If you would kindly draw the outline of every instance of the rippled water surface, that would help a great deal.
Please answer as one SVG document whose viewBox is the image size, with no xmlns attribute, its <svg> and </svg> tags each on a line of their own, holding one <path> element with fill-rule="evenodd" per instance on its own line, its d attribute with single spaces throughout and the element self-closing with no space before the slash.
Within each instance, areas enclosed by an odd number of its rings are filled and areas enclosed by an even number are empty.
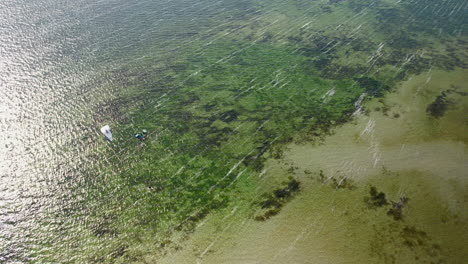
<svg viewBox="0 0 468 264">
<path fill-rule="evenodd" d="M 392 252 L 381 245 L 357 244 L 363 248 L 373 248 L 367 260 L 382 263 L 416 258 L 443 263 L 456 263 L 464 257 L 449 249 L 467 250 L 461 243 L 468 235 L 452 232 L 467 220 L 466 181 L 466 116 L 468 88 L 466 84 L 467 52 L 467 2 L 460 0 L 339 0 L 295 1 L 219 0 L 64 1 L 52 0 L 7 0 L 0 3 L 0 221 L 0 263 L 152 263 L 187 249 L 194 254 L 181 253 L 181 262 L 226 261 L 230 263 L 296 261 L 307 259 L 307 250 L 291 251 L 306 232 L 295 243 L 282 245 L 294 234 L 284 228 L 277 234 L 281 252 L 295 252 L 297 258 L 280 258 L 267 250 L 249 259 L 238 259 L 223 252 L 249 256 L 248 249 L 223 246 L 220 238 L 188 242 L 192 234 L 231 234 L 228 228 L 246 222 L 272 233 L 271 223 L 315 218 L 308 214 L 290 219 L 281 209 L 292 201 L 302 201 L 297 210 L 307 210 L 307 197 L 325 203 L 323 197 L 344 195 L 312 189 L 310 179 L 319 179 L 315 184 L 334 182 L 339 190 L 344 179 L 355 181 L 357 190 L 349 193 L 350 200 L 363 207 L 362 214 L 375 213 L 375 209 L 364 208 L 369 183 L 365 181 L 382 170 L 403 171 L 395 183 L 376 180 L 370 183 L 388 189 L 387 197 L 392 197 L 375 225 L 393 223 L 391 235 L 402 234 L 402 244 L 391 244 Z M 457 201 L 441 205 L 448 212 L 445 216 L 417 213 L 419 195 L 430 194 L 414 193 L 414 204 L 406 218 L 394 220 L 384 214 L 404 195 L 387 186 L 403 186 L 416 170 L 450 180 L 450 184 L 433 181 L 441 186 L 459 186 L 457 190 L 441 188 L 439 196 L 430 199 Z M 357 122 L 363 133 L 344 127 L 348 137 L 325 139 L 349 122 Z M 455 246 L 438 237 L 438 221 L 443 218 Z M 108 143 L 98 129 L 106 124 L 112 126 L 115 140 Z M 336 221 L 338 226 L 348 225 L 348 220 L 331 220 L 324 215 L 324 223 Z M 135 139 L 134 133 L 148 130 L 144 140 Z M 417 219 L 439 219 L 419 225 L 410 218 Z M 432 161 L 440 161 L 435 169 L 423 170 Z M 325 142 L 322 160 L 315 148 Z M 405 153 L 408 148 L 407 159 L 394 158 L 395 153 Z M 211 219 L 209 215 L 218 215 L 224 225 Z M 344 255 L 333 263 L 349 263 Z M 238 242 L 247 245 L 261 236 L 252 235 L 251 241 Z M 407 166 L 408 160 L 419 161 L 418 166 Z M 322 197 L 309 197 L 312 190 Z M 402 129 L 389 132 L 398 123 Z M 348 211 L 355 206 L 343 203 Z M 302 188 L 293 188 L 296 180 Z"/>
</svg>

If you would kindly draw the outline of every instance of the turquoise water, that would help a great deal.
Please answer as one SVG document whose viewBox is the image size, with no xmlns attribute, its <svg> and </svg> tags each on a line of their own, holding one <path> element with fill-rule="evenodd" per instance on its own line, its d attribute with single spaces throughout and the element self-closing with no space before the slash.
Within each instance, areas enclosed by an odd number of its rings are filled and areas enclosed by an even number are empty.
<svg viewBox="0 0 468 264">
<path fill-rule="evenodd" d="M 365 98 L 382 96 L 399 82 L 419 73 L 436 69 L 466 68 L 466 4 L 462 1 L 301 1 L 179 1 L 64 1 L 45 0 L 41 1 L 5 1 L 0 4 L 0 147 L 0 261 L 7 263 L 70 263 L 135 262 L 155 248 L 138 248 L 139 243 L 159 245 L 176 230 L 189 230 L 210 211 L 227 208 L 244 196 L 246 209 L 256 195 L 257 179 L 267 159 L 281 156 L 281 146 L 298 137 L 303 141 L 315 141 L 330 133 L 334 126 L 350 120 Z M 98 129 L 105 124 L 113 126 L 116 140 L 113 144 L 106 143 Z M 149 129 L 147 140 L 141 142 L 133 138 L 133 132 Z"/>
</svg>

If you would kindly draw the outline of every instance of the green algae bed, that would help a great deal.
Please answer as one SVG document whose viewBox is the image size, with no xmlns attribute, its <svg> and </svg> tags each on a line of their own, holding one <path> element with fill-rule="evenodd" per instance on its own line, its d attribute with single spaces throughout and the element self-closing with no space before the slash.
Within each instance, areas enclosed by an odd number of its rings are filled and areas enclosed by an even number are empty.
<svg viewBox="0 0 468 264">
<path fill-rule="evenodd" d="M 462 95 L 451 99 L 460 103 L 442 117 L 436 118 L 426 113 L 426 107 L 447 87 L 463 85 L 467 70 L 451 72 L 439 71 L 417 76 L 405 82 L 393 93 L 368 101 L 365 106 L 373 109 L 384 104 L 390 106 L 386 114 L 376 109 L 337 128 L 334 134 L 325 138 L 322 143 L 293 141 L 285 146 L 281 159 L 269 159 L 265 164 L 265 173 L 261 175 L 258 196 L 252 202 L 256 209 L 252 212 L 238 204 L 232 210 L 215 213 L 202 222 L 188 240 L 182 239 L 179 250 L 169 250 L 166 256 L 148 257 L 147 262 L 174 263 L 188 263 L 198 261 L 204 263 L 462 263 L 466 257 L 466 249 L 467 209 L 466 191 L 468 182 L 465 176 L 466 153 L 464 121 L 453 117 L 460 116 L 466 111 L 467 101 Z M 293 181 L 300 181 L 299 191 L 286 198 L 278 197 Z M 433 81 L 427 82 L 428 76 L 433 76 Z M 451 131 L 445 131 L 446 126 L 451 126 Z M 391 113 L 400 113 L 398 119 Z M 409 96 L 419 92 L 419 96 Z M 268 213 L 275 208 L 274 214 Z"/>
<path fill-rule="evenodd" d="M 236 228 L 263 225 L 260 229 L 275 236 L 251 236 L 252 241 L 238 240 L 237 244 L 258 245 L 260 263 L 310 263 L 349 263 L 357 260 L 377 263 L 457 263 L 466 257 L 466 214 L 466 182 L 454 194 L 444 194 L 439 190 L 437 177 L 427 177 L 416 171 L 382 171 L 383 164 L 376 164 L 383 177 L 351 177 L 345 174 L 331 174 L 328 169 L 289 162 L 291 145 L 317 147 L 343 126 L 361 116 L 375 111 L 392 120 L 403 119 L 404 110 L 380 101 L 414 76 L 438 70 L 464 75 L 466 66 L 466 20 L 461 13 L 449 14 L 438 1 L 426 1 L 429 8 L 418 1 L 349 1 L 247 1 L 194 27 L 195 33 L 176 27 L 182 38 L 191 39 L 172 52 L 170 44 L 158 53 L 148 46 L 140 65 L 115 70 L 115 75 L 125 80 L 120 93 L 113 101 L 101 106 L 105 114 L 99 120 L 112 120 L 116 140 L 111 144 L 103 143 L 95 157 L 107 157 L 89 174 L 85 198 L 78 199 L 86 210 L 78 212 L 63 211 L 62 221 L 44 224 L 66 225 L 76 221 L 83 225 L 60 235 L 73 242 L 71 246 L 57 247 L 47 262 L 100 263 L 157 263 L 166 259 L 168 263 L 187 263 L 206 259 L 212 263 L 247 263 L 256 259 L 246 246 L 219 246 L 218 252 L 232 252 L 224 256 L 213 251 L 220 239 L 213 239 L 202 249 L 195 240 L 200 237 L 200 246 L 219 232 L 235 238 Z M 459 82 L 438 92 L 422 109 L 427 122 L 445 122 L 466 128 L 466 121 L 443 121 L 456 109 L 466 109 L 466 83 Z M 285 242 L 293 234 L 286 228 L 289 224 L 303 226 L 304 237 L 317 234 L 316 242 L 309 238 L 296 249 Z M 150 131 L 144 141 L 133 139 L 131 135 L 144 129 Z M 453 195 L 459 204 L 446 204 L 444 195 Z M 435 6 L 442 9 L 445 15 L 432 19 Z M 467 136 L 458 135 L 454 140 L 465 146 Z M 279 255 L 265 249 L 266 244 L 284 253 Z M 44 252 L 58 241 L 44 241 Z M 222 226 L 222 219 L 233 219 L 230 225 Z M 245 258 L 234 258 L 233 253 L 244 254 Z M 398 191 L 398 186 L 405 186 L 404 194 Z M 185 251 L 194 245 L 194 254 Z M 271 223 L 281 226 L 276 232 Z M 462 1 L 451 1 L 462 6 Z"/>
</svg>

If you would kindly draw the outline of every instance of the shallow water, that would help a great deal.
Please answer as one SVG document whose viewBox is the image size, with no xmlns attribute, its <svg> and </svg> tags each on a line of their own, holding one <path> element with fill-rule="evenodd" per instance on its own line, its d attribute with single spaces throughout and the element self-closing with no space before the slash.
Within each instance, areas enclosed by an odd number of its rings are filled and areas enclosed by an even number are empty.
<svg viewBox="0 0 468 264">
<path fill-rule="evenodd" d="M 264 185 L 283 179 L 292 172 L 303 183 L 302 192 L 282 210 L 279 215 L 264 222 L 257 222 L 243 212 L 234 211 L 227 215 L 214 215 L 185 243 L 183 251 L 174 251 L 165 258 L 162 263 L 389 263 L 414 263 L 436 261 L 444 263 L 463 263 L 466 256 L 466 247 L 463 242 L 468 236 L 459 230 L 466 230 L 468 201 L 466 195 L 468 188 L 466 173 L 467 156 L 465 140 L 466 120 L 452 118 L 463 115 L 468 104 L 467 97 L 460 97 L 460 103 L 438 121 L 426 114 L 425 108 L 433 98 L 447 87 L 463 85 L 466 75 L 465 71 L 450 72 L 439 71 L 417 76 L 403 83 L 396 93 L 388 95 L 381 103 L 375 98 L 365 106 L 372 109 L 385 103 L 392 106 L 389 111 L 402 113 L 399 117 L 373 110 L 368 115 L 360 114 L 353 122 L 336 128 L 336 132 L 321 144 L 289 144 L 283 159 L 269 161 L 266 167 L 267 172 L 262 176 Z M 381 208 L 368 209 L 363 200 L 368 194 L 369 186 L 375 186 L 386 193 L 388 199 L 395 201 L 404 195 L 410 199 L 404 211 L 403 220 L 394 220 Z M 333 179 L 345 179 L 351 182 L 352 188 L 334 186 Z M 433 76 L 436 82 L 426 82 L 428 74 Z M 413 134 L 422 135 L 432 132 L 424 140 Z M 460 128 L 442 133 L 448 127 Z M 320 170 L 325 177 L 320 181 Z M 425 95 L 415 96 L 423 91 Z"/>
<path fill-rule="evenodd" d="M 209 224 L 209 215 L 232 216 L 240 223 L 249 222 L 256 213 L 259 196 L 265 191 L 276 188 L 285 180 L 271 165 L 279 160 L 315 173 L 320 169 L 329 177 L 345 176 L 357 182 L 372 181 L 384 166 L 389 171 L 407 171 L 416 167 L 449 181 L 466 184 L 463 174 L 466 162 L 466 50 L 466 3 L 457 0 L 437 1 L 258 1 L 253 0 L 219 1 L 160 0 L 131 2 L 118 0 L 61 2 L 54 0 L 1 2 L 0 6 L 0 180 L 0 263 L 123 263 L 152 261 L 181 248 L 191 232 Z M 275 233 L 268 228 L 287 216 L 285 211 L 267 221 L 262 232 L 290 238 L 287 230 Z M 115 143 L 106 143 L 98 129 L 106 123 L 114 128 Z M 218 243 L 210 241 L 211 248 L 198 249 L 195 260 L 202 261 Z M 430 117 L 426 109 L 438 95 L 442 96 L 433 114 L 442 116 Z M 138 141 L 132 136 L 143 129 L 149 130 L 146 140 Z M 381 97 L 403 83 L 403 88 L 379 101 L 370 97 Z M 303 198 L 293 199 L 297 206 L 309 206 L 306 193 Z M 307 259 L 307 251 L 291 251 L 297 259 Z M 439 201 L 451 196 L 450 190 L 442 188 Z M 270 251 L 265 251 L 265 262 L 275 261 Z M 451 204 L 451 210 L 462 211 L 460 205 Z M 369 118 L 364 115 L 366 107 L 370 110 Z M 322 160 L 319 166 L 309 160 Z M 339 240 L 329 243 L 339 247 Z M 341 124 L 352 121 L 358 125 Z"/>
<path fill-rule="evenodd" d="M 466 161 L 466 120 L 463 116 L 467 106 L 468 98 L 462 95 L 453 96 L 456 103 L 443 117 L 434 118 L 427 114 L 426 108 L 434 99 L 438 95 L 449 87 L 463 87 L 467 70 L 459 70 L 452 72 L 434 71 L 414 77 L 404 82 L 397 92 L 390 94 L 380 101 L 374 100 L 368 103 L 369 115 L 360 114 L 358 119 L 351 123 L 337 128 L 337 132 L 326 140 L 323 145 L 311 147 L 310 145 L 296 145 L 290 147 L 290 158 L 313 171 L 321 169 L 330 177 L 339 177 L 344 176 L 358 181 L 366 179 L 366 175 L 378 174 L 383 167 L 391 171 L 410 170 L 422 170 L 448 180 L 455 180 L 461 183 L 466 183 L 465 171 Z M 382 112 L 383 106 L 388 106 L 388 111 Z M 320 165 L 314 164 L 317 159 L 321 160 Z M 429 75 L 434 78 L 428 82 Z"/>
</svg>

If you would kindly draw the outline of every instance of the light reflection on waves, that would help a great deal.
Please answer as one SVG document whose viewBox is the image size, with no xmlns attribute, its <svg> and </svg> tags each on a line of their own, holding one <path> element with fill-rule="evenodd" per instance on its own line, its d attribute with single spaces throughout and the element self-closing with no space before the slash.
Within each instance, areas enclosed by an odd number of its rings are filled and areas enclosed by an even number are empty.
<svg viewBox="0 0 468 264">
<path fill-rule="evenodd" d="M 88 107 L 109 96 L 113 92 L 104 90 L 99 91 L 93 90 L 100 83 L 92 80 L 102 78 L 93 72 L 91 58 L 82 56 L 87 50 L 83 49 L 82 54 L 72 52 L 78 45 L 86 45 L 86 40 L 80 43 L 76 36 L 72 36 L 67 32 L 76 22 L 73 17 L 50 14 L 55 9 L 43 4 L 56 4 L 50 1 L 3 3 L 6 8 L 0 8 L 0 26 L 0 57 L 0 145 L 1 149 L 0 158 L 0 263 L 12 259 L 20 259 L 26 246 L 34 241 L 40 234 L 31 234 L 34 225 L 43 214 L 55 211 L 57 205 L 51 202 L 53 197 L 65 195 L 67 189 L 80 182 L 80 177 L 68 182 L 66 177 L 75 176 L 78 165 L 86 163 L 85 157 L 89 142 L 81 140 L 83 134 L 92 134 L 92 128 L 83 126 L 81 120 L 89 117 Z M 64 203 L 61 207 L 71 206 Z M 76 142 L 83 142 L 75 146 Z"/>
<path fill-rule="evenodd" d="M 58 208 L 77 208 L 80 198 L 67 199 L 67 189 L 81 184 L 82 165 L 93 166 L 93 160 L 87 158 L 88 149 L 93 149 L 94 140 L 83 138 L 83 135 L 95 135 L 94 127 L 88 126 L 93 118 L 89 108 L 112 96 L 113 91 L 107 88 L 114 86 L 99 72 L 116 67 L 111 64 L 113 53 L 122 54 L 130 50 L 136 43 L 151 42 L 150 38 L 159 38 L 170 33 L 145 31 L 144 24 L 151 23 L 155 28 L 159 21 L 154 19 L 154 12 L 158 11 L 177 22 L 181 12 L 191 13 L 190 8 L 204 9 L 189 1 L 161 1 L 162 8 L 151 1 L 141 1 L 128 8 L 127 1 L 110 1 L 103 3 L 92 1 L 73 1 L 57 5 L 56 1 L 9 1 L 0 4 L 0 33 L 0 50 L 2 57 L 0 61 L 0 127 L 1 131 L 0 146 L 5 146 L 0 158 L 0 224 L 0 261 L 21 256 L 25 246 L 30 242 L 34 247 L 34 238 L 29 237 L 32 225 L 45 213 L 51 214 Z M 135 17 L 131 12 L 137 9 L 144 10 Z M 55 204 L 51 198 L 57 199 L 62 204 Z M 86 195 L 76 191 L 77 196 Z M 175 8 L 181 4 L 185 8 Z M 109 64 L 99 64 L 100 60 Z M 133 22 L 128 23 L 123 17 Z M 171 43 L 175 38 L 166 42 Z"/>
</svg>

